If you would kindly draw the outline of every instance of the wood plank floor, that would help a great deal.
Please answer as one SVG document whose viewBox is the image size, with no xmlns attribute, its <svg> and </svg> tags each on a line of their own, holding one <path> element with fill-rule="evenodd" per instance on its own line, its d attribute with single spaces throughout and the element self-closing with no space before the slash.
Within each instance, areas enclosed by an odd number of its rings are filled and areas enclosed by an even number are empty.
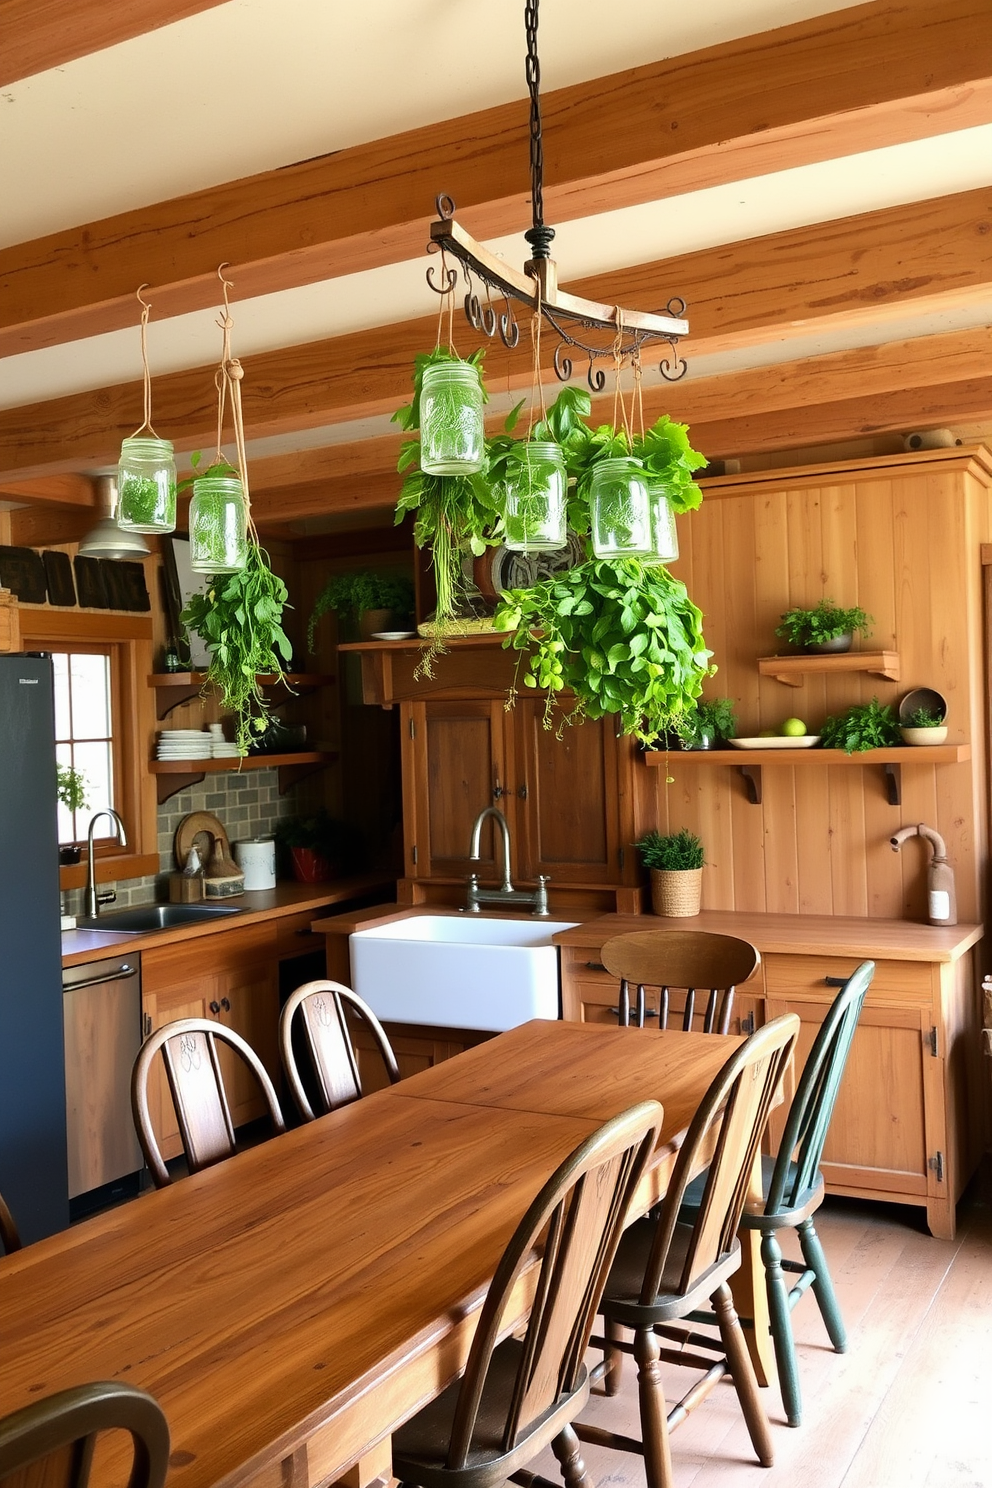
<svg viewBox="0 0 992 1488">
<path fill-rule="evenodd" d="M 676 1488 L 869 1488 L 992 1488 L 992 1173 L 985 1172 L 969 1192 L 959 1212 L 960 1226 L 955 1242 L 936 1241 L 922 1229 L 922 1211 L 828 1198 L 818 1223 L 849 1333 L 848 1352 L 837 1356 L 830 1347 L 813 1297 L 807 1294 L 793 1315 L 804 1398 L 804 1421 L 798 1430 L 786 1426 L 777 1387 L 762 1392 L 773 1427 L 776 1463 L 765 1470 L 754 1459 L 732 1387 L 720 1386 L 672 1437 Z M 583 1454 L 596 1488 L 644 1488 L 643 1464 L 639 1458 L 584 1445 Z M 612 1399 L 593 1397 L 583 1419 L 639 1437 L 633 1363 L 627 1359 L 621 1393 Z M 696 1378 L 689 1370 L 669 1369 L 664 1377 L 669 1404 Z M 552 1480 L 560 1481 L 553 1458 L 546 1453 L 534 1467 Z M 798 1259 L 798 1248 L 782 1245 Z"/>
</svg>

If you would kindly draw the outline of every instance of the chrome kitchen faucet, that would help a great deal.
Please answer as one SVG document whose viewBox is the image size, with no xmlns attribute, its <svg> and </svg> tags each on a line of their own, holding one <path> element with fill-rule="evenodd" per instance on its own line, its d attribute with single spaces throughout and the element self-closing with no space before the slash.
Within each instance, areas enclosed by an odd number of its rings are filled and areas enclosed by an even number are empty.
<svg viewBox="0 0 992 1488">
<path fill-rule="evenodd" d="M 547 876 L 538 874 L 536 891 L 532 892 L 514 890 L 510 876 L 511 854 L 510 829 L 505 817 L 498 808 L 491 806 L 482 810 L 476 818 L 472 830 L 469 857 L 471 861 L 479 861 L 482 824 L 489 816 L 498 823 L 502 835 L 503 857 L 503 880 L 499 889 L 487 889 L 480 887 L 476 873 L 470 875 L 467 886 L 466 908 L 469 912 L 478 913 L 482 904 L 515 905 L 530 905 L 535 916 L 548 916 Z"/>
<path fill-rule="evenodd" d="M 96 890 L 95 877 L 94 844 L 94 826 L 101 816 L 109 816 L 116 825 L 116 835 L 120 846 L 127 847 L 127 840 L 124 825 L 118 813 L 112 808 L 105 808 L 96 812 L 90 820 L 87 835 L 87 879 L 85 893 L 85 913 L 88 918 L 96 918 L 99 913 L 99 905 L 116 901 L 116 892 L 112 890 L 98 894 Z"/>
</svg>

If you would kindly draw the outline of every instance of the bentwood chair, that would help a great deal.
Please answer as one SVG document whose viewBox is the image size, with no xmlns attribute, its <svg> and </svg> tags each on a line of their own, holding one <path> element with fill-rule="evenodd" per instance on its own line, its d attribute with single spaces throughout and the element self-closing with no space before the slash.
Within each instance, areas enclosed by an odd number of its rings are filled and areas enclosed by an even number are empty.
<svg viewBox="0 0 992 1488">
<path fill-rule="evenodd" d="M 613 1373 L 623 1353 L 632 1353 L 637 1361 L 641 1441 L 577 1422 L 575 1429 L 580 1440 L 644 1455 L 647 1488 L 671 1488 L 673 1481 L 669 1434 L 729 1373 L 736 1389 L 756 1456 L 767 1467 L 773 1459 L 770 1434 L 741 1325 L 734 1308 L 728 1279 L 741 1265 L 741 1248 L 737 1230 L 768 1114 L 793 1052 L 801 1023 L 792 1013 L 764 1025 L 733 1053 L 708 1089 L 687 1131 L 664 1201 L 656 1213 L 635 1223 L 623 1234 L 599 1309 L 611 1329 L 607 1337 L 593 1339 Z M 703 1375 L 670 1412 L 666 1410 L 658 1360 L 703 1370 Z M 709 1159 L 702 1200 L 693 1224 L 684 1223 L 679 1213 L 690 1178 Z M 719 1327 L 720 1343 L 675 1324 L 681 1321 L 714 1320 Z M 634 1330 L 633 1343 L 619 1336 L 620 1328 Z M 715 1360 L 697 1352 L 702 1347 L 718 1351 Z M 698 1310 L 709 1300 L 713 1313 Z"/>
<path fill-rule="evenodd" d="M 762 1158 L 763 1203 L 745 1207 L 740 1228 L 760 1231 L 774 1349 L 788 1424 L 798 1426 L 801 1420 L 801 1395 L 791 1319 L 792 1309 L 811 1285 L 830 1340 L 836 1352 L 846 1351 L 846 1332 L 825 1257 L 812 1217 L 824 1199 L 824 1183 L 819 1164 L 844 1070 L 865 997 L 875 971 L 874 962 L 866 961 L 847 979 L 824 1020 L 809 1053 L 790 1108 L 776 1159 Z M 782 1228 L 796 1228 L 803 1261 L 783 1260 L 777 1236 Z M 783 1273 L 798 1274 L 798 1279 L 790 1289 Z"/>
<path fill-rule="evenodd" d="M 168 1423 L 158 1403 L 147 1393 L 120 1382 L 86 1384 L 54 1394 L 0 1420 L 0 1482 L 16 1477 L 17 1488 L 87 1488 L 97 1434 L 102 1431 L 123 1430 L 132 1434 L 133 1456 L 128 1488 L 162 1488 L 167 1474 L 170 1443 Z"/>
<path fill-rule="evenodd" d="M 630 1026 L 632 1010 L 636 1025 L 643 1028 L 646 1019 L 658 1019 L 657 1027 L 668 1028 L 671 989 L 685 989 L 682 1029 L 691 1031 L 696 1009 L 697 990 L 708 993 L 703 1019 L 703 1032 L 728 1033 L 736 985 L 745 982 L 760 965 L 760 953 L 750 943 L 735 937 L 694 930 L 650 931 L 615 936 L 604 943 L 601 953 L 602 965 L 620 981 L 618 1019 L 621 1026 Z M 658 989 L 658 1007 L 646 1006 L 647 987 Z M 635 1008 L 630 1007 L 630 988 L 635 988 Z"/>
<path fill-rule="evenodd" d="M 1 1194 L 0 1197 L 0 1246 L 4 1254 L 10 1254 L 21 1249 L 22 1244 L 16 1224 L 10 1211 Z"/>
<path fill-rule="evenodd" d="M 335 981 L 317 980 L 304 984 L 293 992 L 284 1006 L 280 1019 L 280 1044 L 283 1067 L 296 1105 L 304 1121 L 314 1121 L 315 1114 L 303 1081 L 293 1044 L 294 1025 L 301 1030 L 321 1107 L 317 1114 L 325 1114 L 359 1099 L 363 1094 L 360 1072 L 347 1021 L 346 1010 L 355 1013 L 371 1033 L 383 1062 L 390 1083 L 397 1083 L 401 1077 L 387 1035 L 370 1007 L 352 990 Z"/>
<path fill-rule="evenodd" d="M 393 1435 L 393 1471 L 402 1483 L 428 1488 L 494 1488 L 509 1479 L 554 1487 L 521 1469 L 549 1443 L 569 1488 L 592 1488 L 570 1423 L 588 1398 L 591 1378 L 584 1357 L 596 1309 L 635 1189 L 660 1135 L 662 1107 L 648 1100 L 613 1118 L 583 1142 L 544 1185 L 519 1224 L 497 1268 L 478 1321 L 465 1373 Z M 507 1331 L 506 1311 L 519 1275 L 530 1262 L 536 1245 L 541 1253 L 530 1317 L 523 1337 L 498 1338 Z"/>
<path fill-rule="evenodd" d="M 167 1024 L 151 1034 L 141 1048 L 132 1072 L 132 1109 L 140 1144 L 156 1186 L 162 1188 L 172 1181 L 156 1137 L 148 1103 L 148 1081 L 153 1062 L 161 1050 L 189 1172 L 194 1173 L 232 1156 L 236 1149 L 235 1134 L 218 1054 L 218 1040 L 230 1047 L 247 1066 L 260 1087 L 275 1133 L 286 1130 L 274 1087 L 258 1055 L 240 1035 L 209 1019 L 189 1018 Z"/>
</svg>

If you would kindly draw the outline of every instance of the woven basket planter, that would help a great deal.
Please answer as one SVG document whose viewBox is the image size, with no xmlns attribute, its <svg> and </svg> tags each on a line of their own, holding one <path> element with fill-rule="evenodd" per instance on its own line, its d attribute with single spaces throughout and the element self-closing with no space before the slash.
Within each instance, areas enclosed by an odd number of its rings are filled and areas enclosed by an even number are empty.
<svg viewBox="0 0 992 1488">
<path fill-rule="evenodd" d="M 652 909 L 656 915 L 668 917 L 688 917 L 698 915 L 700 911 L 702 868 L 677 871 L 650 869 L 650 878 Z"/>
</svg>

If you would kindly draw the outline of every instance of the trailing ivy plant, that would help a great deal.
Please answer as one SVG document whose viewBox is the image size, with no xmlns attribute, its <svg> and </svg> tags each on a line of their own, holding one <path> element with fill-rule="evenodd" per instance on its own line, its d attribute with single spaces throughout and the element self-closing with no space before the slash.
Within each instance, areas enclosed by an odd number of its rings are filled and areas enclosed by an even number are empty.
<svg viewBox="0 0 992 1488">
<path fill-rule="evenodd" d="M 849 754 L 876 748 L 886 748 L 901 742 L 899 727 L 892 706 L 880 704 L 876 696 L 868 704 L 850 706 L 843 714 L 828 716 L 820 731 L 822 747 L 827 748 L 840 748 Z"/>
<path fill-rule="evenodd" d="M 572 721 L 618 714 L 623 731 L 650 745 L 668 728 L 674 728 L 694 704 L 711 669 L 701 627 L 702 614 L 689 598 L 685 586 L 660 566 L 646 567 L 633 560 L 591 560 L 530 588 L 505 592 L 495 615 L 495 629 L 513 632 L 503 644 L 529 654 L 523 685 L 546 691 L 545 725 L 551 727 L 558 695 L 569 689 L 576 701 L 567 718 Z"/>
<path fill-rule="evenodd" d="M 293 652 L 281 624 L 288 597 L 285 583 L 268 567 L 268 556 L 255 541 L 249 540 L 246 564 L 239 572 L 211 577 L 205 593 L 192 596 L 180 617 L 184 625 L 199 632 L 211 655 L 204 683 L 219 688 L 224 706 L 235 712 L 237 725 L 236 742 L 243 756 L 253 735 L 264 731 L 267 723 L 268 704 L 258 682 L 258 674 L 283 674 L 283 663 L 289 664 Z"/>
</svg>

